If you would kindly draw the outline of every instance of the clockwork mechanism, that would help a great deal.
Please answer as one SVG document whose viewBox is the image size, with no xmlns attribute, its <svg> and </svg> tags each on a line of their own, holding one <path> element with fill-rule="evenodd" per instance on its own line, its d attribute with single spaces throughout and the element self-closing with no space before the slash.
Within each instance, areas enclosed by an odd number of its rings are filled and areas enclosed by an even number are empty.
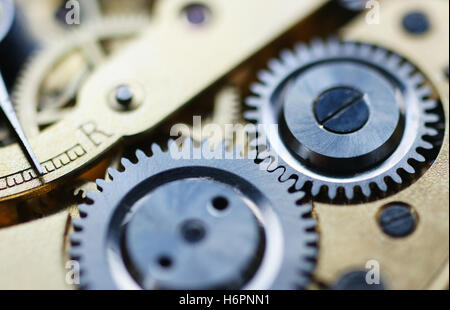
<svg viewBox="0 0 450 310">
<path fill-rule="evenodd" d="M 137 290 L 184 292 L 176 303 L 217 306 L 221 298 L 195 297 L 184 290 L 247 290 L 248 294 L 238 294 L 239 302 L 274 303 L 271 290 L 355 290 L 448 289 L 449 243 L 448 121 L 449 3 L 444 0 L 289 0 L 201 1 L 177 0 L 0 0 L 0 267 L 0 289 Z"/>
</svg>

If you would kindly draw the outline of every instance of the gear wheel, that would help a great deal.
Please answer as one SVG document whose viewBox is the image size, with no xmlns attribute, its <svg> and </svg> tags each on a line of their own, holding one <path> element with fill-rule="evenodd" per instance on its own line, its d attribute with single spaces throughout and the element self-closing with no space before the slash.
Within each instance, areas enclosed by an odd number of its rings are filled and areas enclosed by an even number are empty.
<svg viewBox="0 0 450 310">
<path fill-rule="evenodd" d="M 163 152 L 157 144 L 152 145 L 152 156 L 148 157 L 141 151 L 136 151 L 137 163 L 122 159 L 125 171 L 109 170 L 112 181 L 96 181 L 101 193 L 87 193 L 92 203 L 79 206 L 81 218 L 73 221 L 74 233 L 71 237 L 72 247 L 70 256 L 80 262 L 81 288 L 90 289 L 213 289 L 217 288 L 274 289 L 289 289 L 304 288 L 308 283 L 315 264 L 317 235 L 314 231 L 315 220 L 311 218 L 311 206 L 297 204 L 304 194 L 300 192 L 289 194 L 287 185 L 277 182 L 274 176 L 262 170 L 251 159 L 182 159 L 174 160 L 171 154 L 178 154 L 181 148 L 173 141 L 169 141 L 169 152 Z M 183 154 L 210 151 L 210 144 L 204 141 L 198 149 L 189 138 L 183 144 L 181 151 Z M 222 143 L 215 150 L 226 156 L 233 156 Z M 239 149 L 234 149 L 235 154 L 239 154 Z"/>
<path fill-rule="evenodd" d="M 29 60 L 17 82 L 13 96 L 18 117 L 28 137 L 36 136 L 41 130 L 55 123 L 72 110 L 76 100 L 76 96 L 79 89 L 90 74 L 107 57 L 114 53 L 148 26 L 149 22 L 148 17 L 137 15 L 135 16 L 121 16 L 107 17 L 84 25 L 77 29 L 68 31 L 61 38 L 51 41 L 40 50 Z"/>
<path fill-rule="evenodd" d="M 286 50 L 281 55 L 281 59 L 272 60 L 269 64 L 269 69 L 260 73 L 260 82 L 253 85 L 251 89 L 256 96 L 249 97 L 246 102 L 252 109 L 245 114 L 246 119 L 260 124 L 259 133 L 265 135 L 267 142 L 255 138 L 251 143 L 252 147 L 258 148 L 258 158 L 266 161 L 269 171 L 283 170 L 282 181 L 294 179 L 296 189 L 308 189 L 313 197 L 348 202 L 387 194 L 389 185 L 402 185 L 406 177 L 415 174 L 419 163 L 427 162 L 423 152 L 434 147 L 426 139 L 437 135 L 438 131 L 431 126 L 439 120 L 439 116 L 430 111 L 438 107 L 438 103 L 430 98 L 432 91 L 417 68 L 398 55 L 383 48 L 367 44 L 352 42 L 341 42 L 332 38 L 326 42 L 315 40 L 310 48 L 302 43 L 293 51 Z M 279 127 L 273 131 L 273 124 Z"/>
</svg>

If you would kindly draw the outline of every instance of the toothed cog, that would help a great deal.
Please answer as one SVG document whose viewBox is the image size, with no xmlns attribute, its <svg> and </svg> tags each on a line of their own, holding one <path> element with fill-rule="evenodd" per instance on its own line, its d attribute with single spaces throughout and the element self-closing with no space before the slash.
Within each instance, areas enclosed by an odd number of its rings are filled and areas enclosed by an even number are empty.
<svg viewBox="0 0 450 310">
<path fill-rule="evenodd" d="M 290 194 L 286 185 L 276 181 L 275 176 L 262 170 L 250 159 L 173 159 L 170 153 L 180 151 L 174 141 L 169 146 L 170 152 L 164 152 L 155 144 L 152 148 L 153 155 L 149 157 L 140 151 L 136 152 L 138 163 L 123 160 L 124 172 L 110 171 L 112 182 L 97 181 L 102 193 L 87 194 L 92 203 L 78 207 L 82 218 L 74 222 L 75 233 L 71 237 L 73 258 L 79 260 L 81 271 L 81 287 L 88 289 L 289 289 L 304 288 L 308 283 L 315 264 L 317 235 L 314 231 L 315 222 L 310 216 L 311 206 L 297 204 L 303 193 Z M 183 144 L 183 150 L 191 154 L 201 149 L 194 147 L 191 139 Z M 218 147 L 229 158 L 224 143 Z M 203 143 L 201 148 L 210 151 L 209 143 Z"/>
<path fill-rule="evenodd" d="M 328 199 L 334 199 L 340 193 L 348 201 L 354 199 L 357 192 L 359 196 L 372 197 L 374 187 L 378 193 L 387 192 L 389 184 L 403 184 L 402 176 L 416 173 L 416 164 L 427 161 L 420 150 L 429 150 L 434 146 L 423 138 L 438 134 L 431 124 L 438 121 L 438 116 L 429 111 L 437 106 L 437 102 L 428 98 L 433 91 L 428 87 L 422 74 L 410 63 L 398 55 L 383 48 L 366 44 L 331 40 L 327 42 L 315 41 L 311 47 L 300 45 L 293 51 L 284 51 L 279 59 L 272 60 L 269 64 L 269 69 L 260 73 L 260 82 L 252 86 L 252 91 L 256 96 L 248 98 L 247 103 L 252 109 L 246 115 L 247 119 L 261 124 L 268 143 L 255 140 L 250 145 L 259 149 L 259 158 L 266 161 L 271 172 L 278 168 L 284 172 L 280 180 L 294 179 L 299 190 L 309 183 L 313 197 L 325 192 Z M 274 156 L 278 158 L 277 163 L 273 162 Z M 279 126 L 275 131 L 273 125 Z"/>
</svg>

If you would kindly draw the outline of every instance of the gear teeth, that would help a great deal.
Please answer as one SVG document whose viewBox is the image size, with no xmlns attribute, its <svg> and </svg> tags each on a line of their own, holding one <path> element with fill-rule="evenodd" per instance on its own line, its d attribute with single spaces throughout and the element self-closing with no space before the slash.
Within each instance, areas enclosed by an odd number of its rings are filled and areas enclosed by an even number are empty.
<svg viewBox="0 0 450 310">
<path fill-rule="evenodd" d="M 332 55 L 338 55 L 341 47 L 341 44 L 338 38 L 336 37 L 330 37 L 326 42 L 325 44 L 329 54 Z"/>
<path fill-rule="evenodd" d="M 249 110 L 244 113 L 244 117 L 247 119 L 251 120 L 255 120 L 258 119 L 259 113 L 257 110 Z"/>
<path fill-rule="evenodd" d="M 388 52 L 385 49 L 381 48 L 376 48 L 372 57 L 373 57 L 373 60 L 377 63 L 381 63 L 385 62 L 388 56 Z"/>
<path fill-rule="evenodd" d="M 76 219 L 72 219 L 72 224 L 75 229 L 76 230 L 80 231 L 84 229 L 84 220 L 80 218 L 74 218 Z M 79 205 L 78 208 L 80 207 Z"/>
<path fill-rule="evenodd" d="M 310 193 L 314 198 L 321 193 L 324 185 L 327 186 L 328 198 L 332 199 L 343 191 L 346 198 L 352 201 L 359 191 L 355 188 L 359 187 L 363 195 L 369 199 L 372 195 L 372 189 L 378 187 L 382 192 L 387 192 L 390 185 L 383 180 L 390 178 L 400 186 L 404 181 L 395 169 L 402 169 L 408 173 L 416 173 L 415 169 L 407 163 L 410 158 L 422 163 L 427 160 L 425 156 L 416 153 L 418 148 L 429 149 L 434 148 L 432 144 L 423 139 L 424 136 L 437 136 L 440 132 L 430 126 L 435 123 L 440 121 L 440 117 L 432 111 L 440 104 L 436 100 L 427 99 L 433 94 L 433 89 L 424 83 L 426 79 L 412 63 L 385 48 L 366 43 L 350 42 L 342 42 L 335 38 L 331 38 L 325 41 L 315 39 L 309 46 L 302 43 L 295 45 L 293 54 L 286 51 L 281 52 L 281 59 L 271 59 L 269 67 L 274 73 L 266 72 L 260 76 L 260 81 L 271 84 L 266 86 L 267 94 L 260 90 L 261 97 L 250 97 L 246 104 L 256 110 L 244 115 L 247 120 L 255 121 L 259 124 L 263 123 L 261 110 L 269 106 L 271 94 L 275 91 L 277 85 L 285 82 L 287 78 L 302 67 L 331 58 L 348 58 L 363 62 L 367 62 L 372 66 L 384 68 L 387 73 L 391 73 L 395 79 L 404 83 L 403 87 L 413 92 L 420 105 L 418 111 L 421 115 L 417 119 L 418 125 L 414 142 L 403 160 L 396 162 L 394 167 L 364 181 L 358 182 L 347 182 L 340 187 L 332 182 L 321 181 L 295 170 L 292 166 L 285 164 L 282 156 L 280 165 L 285 167 L 287 174 L 281 178 L 286 179 L 288 175 L 293 180 L 295 176 L 295 188 L 300 189 L 306 184 L 311 183 Z M 269 153 L 260 151 L 260 146 L 256 140 L 250 138 L 249 146 L 259 147 L 255 152 L 258 159 L 265 160 Z M 291 56 L 296 58 L 295 64 Z"/>
<path fill-rule="evenodd" d="M 315 229 L 315 228 L 317 225 L 317 223 L 315 219 L 311 218 L 307 218 L 306 220 L 305 218 L 304 227 L 307 229 Z"/>
<path fill-rule="evenodd" d="M 82 204 L 78 205 L 78 210 L 80 214 L 80 215 L 82 218 L 87 216 L 89 212 L 90 205 L 86 204 Z"/>
<path fill-rule="evenodd" d="M 121 162 L 122 166 L 127 170 L 128 169 L 133 165 L 131 161 L 130 160 L 126 158 L 122 158 L 120 162 Z"/>
<path fill-rule="evenodd" d="M 407 77 L 411 75 L 415 70 L 414 66 L 409 62 L 407 62 L 403 64 L 399 71 L 401 75 L 405 76 Z"/>
<path fill-rule="evenodd" d="M 157 143 L 153 143 L 151 146 L 151 149 L 153 156 L 158 154 L 162 154 L 163 152 L 161 148 Z M 140 153 L 142 154 L 138 155 L 139 149 L 136 153 L 137 158 L 140 160 L 142 160 L 147 157 L 145 153 L 141 151 Z"/>
<path fill-rule="evenodd" d="M 81 232 L 78 232 L 74 234 L 71 234 L 69 238 L 70 238 L 70 242 L 72 246 L 74 245 L 78 245 L 82 243 L 83 239 L 82 234 Z"/>
<path fill-rule="evenodd" d="M 395 54 L 391 54 L 387 62 L 387 66 L 393 69 L 393 70 L 397 70 L 397 68 L 399 68 L 402 61 L 402 58 L 399 56 Z"/>
<path fill-rule="evenodd" d="M 136 149 L 135 155 L 138 161 L 142 161 L 146 159 L 147 158 L 148 158 L 147 156 L 142 150 L 138 149 L 137 151 Z M 156 144 L 152 144 L 152 150 L 153 154 L 155 154 L 155 150 L 154 145 Z"/>
<path fill-rule="evenodd" d="M 311 205 L 304 204 L 299 206 L 301 213 L 301 215 L 305 217 L 306 216 L 308 216 L 312 214 L 312 211 L 313 209 Z"/>
<path fill-rule="evenodd" d="M 360 57 L 366 58 L 371 56 L 373 52 L 373 47 L 367 44 L 362 44 L 359 49 L 359 53 Z"/>
<path fill-rule="evenodd" d="M 170 159 L 167 153 L 160 154 L 161 158 L 148 157 L 145 153 L 139 150 L 135 153 L 139 163 L 133 164 L 133 169 L 122 173 L 112 169 L 107 170 L 114 179 L 119 173 L 121 177 L 109 183 L 98 179 L 97 184 L 101 187 L 107 187 L 103 193 L 89 193 L 88 196 L 93 204 L 84 204 L 79 206 L 80 215 L 86 217 L 72 222 L 75 229 L 70 238 L 73 245 L 70 251 L 70 257 L 79 261 L 82 273 L 81 278 L 82 287 L 92 289 L 101 288 L 106 283 L 97 279 L 93 275 L 110 273 L 95 265 L 97 260 L 91 258 L 97 255 L 104 255 L 103 250 L 96 251 L 98 239 L 90 237 L 97 232 L 95 224 L 104 223 L 105 219 L 116 213 L 115 205 L 110 203 L 116 201 L 121 201 L 133 187 L 141 182 L 149 175 L 155 175 L 174 168 L 183 167 L 190 167 L 190 163 L 176 162 Z M 313 270 L 315 257 L 310 255 L 318 251 L 309 249 L 316 246 L 317 236 L 314 232 L 316 221 L 311 218 L 312 207 L 308 205 L 298 205 L 305 195 L 303 191 L 288 194 L 289 197 L 284 197 L 290 204 L 292 209 L 281 208 L 278 204 L 280 200 L 272 200 L 275 213 L 285 214 L 285 210 L 292 210 L 292 214 L 298 217 L 296 223 L 290 218 L 279 217 L 286 223 L 288 228 L 285 232 L 292 232 L 292 235 L 299 235 L 299 239 L 290 239 L 286 244 L 295 244 L 294 252 L 299 261 L 294 261 L 289 257 L 285 262 L 296 264 L 296 268 L 303 276 L 288 273 L 288 278 L 284 276 L 285 272 L 280 272 L 281 278 L 286 288 L 293 288 L 288 284 L 295 282 L 304 285 L 311 279 L 311 270 Z M 262 192 L 269 192 L 274 185 L 258 178 L 260 174 L 255 171 L 255 186 L 260 186 Z M 241 165 L 236 166 L 224 160 L 222 166 L 217 166 L 240 175 Z M 285 175 L 285 167 L 273 165 L 277 167 L 273 172 L 281 177 Z M 183 148 L 202 149 L 195 146 L 190 138 L 183 144 Z M 214 163 L 210 164 L 209 160 L 202 163 L 207 167 L 217 167 Z M 208 140 L 201 141 L 201 147 L 209 146 Z M 225 140 L 218 146 L 225 150 Z M 135 176 L 136 180 L 129 182 L 129 176 Z M 271 152 L 267 150 L 268 160 L 271 161 Z M 241 148 L 237 145 L 234 150 L 237 154 Z M 174 140 L 168 145 L 177 147 Z M 287 284 L 286 280 L 290 280 L 291 274 L 294 279 Z M 287 195 L 288 187 L 283 185 Z M 167 160 L 166 165 L 162 164 L 162 160 Z M 285 181 L 295 183 L 294 179 Z M 97 268 L 95 274 L 91 268 Z M 111 282 L 110 285 L 114 287 L 116 283 Z M 279 282 L 273 282 L 274 287 Z M 142 173 L 135 173 L 138 169 Z M 286 266 L 283 260 L 282 267 Z"/>
<path fill-rule="evenodd" d="M 267 153 L 267 155 L 260 164 L 260 166 L 264 168 L 264 170 L 268 171 L 269 172 L 273 172 L 277 170 L 278 168 L 278 167 L 275 163 L 275 161 L 273 157 L 272 157 L 270 153 Z"/>
<path fill-rule="evenodd" d="M 369 197 L 371 194 L 370 183 L 363 183 L 365 184 L 361 184 L 360 189 L 361 187 L 361 191 L 365 197 Z"/>
<path fill-rule="evenodd" d="M 402 184 L 402 182 L 403 182 L 401 177 L 398 173 L 397 171 L 393 173 L 390 176 L 393 181 L 398 184 Z"/>
<path fill-rule="evenodd" d="M 428 150 L 430 150 L 434 148 L 433 144 L 431 144 L 431 143 L 424 140 L 422 140 L 419 146 L 421 148 Z"/>
<path fill-rule="evenodd" d="M 299 61 L 304 62 L 308 61 L 310 58 L 309 48 L 306 44 L 302 43 L 300 43 L 295 46 L 295 53 Z"/>
<path fill-rule="evenodd" d="M 311 190 L 311 195 L 315 197 L 316 196 L 320 193 L 321 188 L 321 184 L 317 183 L 318 182 L 313 182 Z"/>
<path fill-rule="evenodd" d="M 436 136 L 438 135 L 438 131 L 437 130 L 433 128 L 427 127 L 425 130 L 425 135 L 432 137 Z"/>
<path fill-rule="evenodd" d="M 427 114 L 425 118 L 425 122 L 430 123 L 435 123 L 439 121 L 440 119 L 438 115 L 434 114 Z"/>
<path fill-rule="evenodd" d="M 332 200 L 336 198 L 337 194 L 338 186 L 332 185 L 333 186 L 329 185 L 327 186 L 328 188 L 328 197 Z"/>
<path fill-rule="evenodd" d="M 325 54 L 325 44 L 323 40 L 319 38 L 316 38 L 311 41 L 311 52 L 317 57 L 323 57 Z"/>
<path fill-rule="evenodd" d="M 281 168 L 283 168 L 283 172 L 278 178 L 279 181 L 283 183 L 289 182 L 293 182 L 292 183 L 293 186 L 296 181 L 296 180 L 292 178 L 286 173 L 286 169 L 283 167 L 281 166 L 276 169 Z"/>
<path fill-rule="evenodd" d="M 108 168 L 107 172 L 109 177 L 113 180 L 118 177 L 120 176 L 120 172 L 117 170 L 113 168 Z"/>
<path fill-rule="evenodd" d="M 281 59 L 282 59 L 286 66 L 294 66 L 298 65 L 298 62 L 295 56 L 291 50 L 286 49 L 282 51 L 280 55 L 281 55 Z"/>
<path fill-rule="evenodd" d="M 417 90 L 418 95 L 422 98 L 426 98 L 429 97 L 432 93 L 432 91 L 430 87 L 426 85 L 425 85 L 421 87 Z"/>
<path fill-rule="evenodd" d="M 413 87 L 417 87 L 419 86 L 425 82 L 425 80 L 424 76 L 420 73 L 415 73 L 410 79 L 411 83 L 415 86 Z"/>
<path fill-rule="evenodd" d="M 343 54 L 347 55 L 348 56 L 354 56 L 356 53 L 357 47 L 355 43 L 351 42 L 344 42 L 343 45 Z"/>
<path fill-rule="evenodd" d="M 267 70 L 263 70 L 258 73 L 258 79 L 260 80 L 267 85 L 269 85 L 273 83 L 274 79 L 273 80 L 273 75 L 268 71 Z"/>
<path fill-rule="evenodd" d="M 284 74 L 285 70 L 286 71 L 285 67 L 280 61 L 276 59 L 273 59 L 269 61 L 268 66 L 271 71 L 275 74 L 280 75 Z"/>
<path fill-rule="evenodd" d="M 99 192 L 90 192 L 86 193 L 86 198 L 92 201 L 95 201 L 101 198 L 101 193 Z"/>
<path fill-rule="evenodd" d="M 377 185 L 379 189 L 383 192 L 386 192 L 387 190 L 387 185 L 384 180 L 379 180 L 381 181 L 377 182 Z"/>
<path fill-rule="evenodd" d="M 286 182 L 289 179 L 287 178 L 283 178 L 284 175 L 285 177 L 285 173 L 286 169 L 284 167 L 280 166 L 275 166 L 275 165 L 269 169 L 264 169 L 270 173 L 272 173 L 277 179 L 279 181 L 282 183 Z"/>
<path fill-rule="evenodd" d="M 255 84 L 251 85 L 251 92 L 257 95 L 262 97 L 266 95 L 268 91 L 266 86 L 260 83 L 253 83 Z"/>
<path fill-rule="evenodd" d="M 247 98 L 245 102 L 247 106 L 254 108 L 257 108 L 258 107 L 260 103 L 260 99 L 257 97 L 252 97 L 254 96 Z"/>
<path fill-rule="evenodd" d="M 101 191 L 103 191 L 106 187 L 107 185 L 107 181 L 103 179 L 97 179 L 96 182 L 97 188 Z"/>
<path fill-rule="evenodd" d="M 402 166 L 402 170 L 403 168 L 407 173 L 412 174 L 414 174 L 416 171 L 414 167 L 407 163 L 406 164 Z"/>
<path fill-rule="evenodd" d="M 289 185 L 289 188 L 293 188 L 294 189 L 296 193 L 302 193 L 297 195 L 299 195 L 298 200 L 301 200 L 305 198 L 306 197 L 306 193 L 300 188 L 298 188 L 298 181 L 297 176 L 293 175 L 289 175 L 285 167 L 279 166 L 282 167 L 284 172 L 283 173 L 284 181 L 280 181 Z"/>
<path fill-rule="evenodd" d="M 415 151 L 412 155 L 412 158 L 417 161 L 422 163 L 426 161 L 426 158 L 422 155 L 416 152 Z"/>
<path fill-rule="evenodd" d="M 170 153 L 177 154 L 175 153 L 179 152 L 179 148 L 180 149 L 178 145 L 175 140 L 171 140 L 173 139 L 169 140 L 168 145 L 169 153 Z"/>
<path fill-rule="evenodd" d="M 346 196 L 349 200 L 352 200 L 354 197 L 354 188 L 352 187 L 344 187 L 344 191 Z M 330 195 L 331 200 L 332 199 Z"/>
<path fill-rule="evenodd" d="M 424 110 L 430 110 L 434 109 L 438 106 L 438 102 L 435 100 L 427 100 L 425 101 L 424 101 L 422 105 Z"/>
</svg>

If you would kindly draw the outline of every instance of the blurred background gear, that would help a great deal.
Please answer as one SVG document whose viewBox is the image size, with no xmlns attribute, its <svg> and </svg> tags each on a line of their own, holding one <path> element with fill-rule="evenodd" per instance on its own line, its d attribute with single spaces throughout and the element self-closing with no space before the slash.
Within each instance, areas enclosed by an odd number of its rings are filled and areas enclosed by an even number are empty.
<svg viewBox="0 0 450 310">
<path fill-rule="evenodd" d="M 0 59 L 2 60 L 0 63 L 0 70 L 3 76 L 6 85 L 8 89 L 11 88 L 21 67 L 28 57 L 36 47 L 36 43 L 28 32 L 28 26 L 25 21 L 19 8 L 16 7 L 13 0 L 0 0 Z"/>
<path fill-rule="evenodd" d="M 13 0 L 0 0 L 0 61 L 0 73 L 8 90 L 11 88 L 21 67 L 31 52 L 36 48 L 36 44 L 29 34 L 27 26 L 21 13 L 20 9 L 15 6 Z M 15 136 L 10 133 L 5 116 L 0 111 L 0 147 L 7 145 L 16 141 Z"/>
<path fill-rule="evenodd" d="M 64 32 L 105 17 L 121 15 L 134 15 L 138 14 L 151 16 L 154 0 L 78 0 L 80 10 L 80 24 L 68 24 L 66 21 L 67 14 L 73 7 L 68 0 L 16 0 L 17 5 L 21 8 L 30 26 L 29 28 L 37 41 L 45 43 L 47 41 L 64 34 Z"/>
<path fill-rule="evenodd" d="M 259 155 L 262 160 L 271 154 L 280 157 L 280 165 L 285 167 L 284 180 L 295 175 L 296 188 L 303 188 L 311 182 L 310 192 L 315 198 L 321 194 L 332 200 L 337 197 L 345 202 L 364 197 L 369 198 L 386 192 L 391 184 L 402 184 L 407 177 L 421 172 L 420 163 L 429 163 L 435 158 L 425 158 L 424 151 L 434 147 L 425 137 L 438 135 L 438 130 L 432 126 L 439 121 L 439 116 L 430 112 L 440 104 L 431 98 L 432 90 L 423 76 L 415 66 L 398 55 L 383 48 L 363 43 L 341 42 L 332 39 L 327 42 L 314 41 L 311 46 L 298 45 L 295 51 L 284 51 L 280 59 L 274 59 L 269 64 L 269 70 L 260 73 L 261 82 L 253 85 L 252 90 L 257 96 L 248 98 L 247 104 L 254 109 L 247 112 L 247 119 L 262 124 L 267 136 L 270 150 Z M 279 127 L 276 131 L 270 126 L 279 123 Z M 275 164 L 268 169 L 276 169 Z"/>
<path fill-rule="evenodd" d="M 251 159 L 236 159 L 239 150 L 227 153 L 224 144 L 215 149 L 228 159 L 195 160 L 182 158 L 174 160 L 172 155 L 178 152 L 187 153 L 210 151 L 210 145 L 206 142 L 199 148 L 194 148 L 192 140 L 187 140 L 181 148 L 173 141 L 169 142 L 169 152 L 163 152 L 155 143 L 152 147 L 153 156 L 149 157 L 141 151 L 136 151 L 137 164 L 123 159 L 124 172 L 109 170 L 112 181 L 96 181 L 101 193 L 87 193 L 89 203 L 79 206 L 81 218 L 74 221 L 71 256 L 79 261 L 81 268 L 81 287 L 91 289 L 143 288 L 150 289 L 205 289 L 220 288 L 287 289 L 304 288 L 314 267 L 313 259 L 317 253 L 314 245 L 318 237 L 313 231 L 315 222 L 311 217 L 311 207 L 297 204 L 303 193 L 288 194 L 287 186 L 276 181 L 275 176 L 260 169 Z M 117 254 L 112 258 L 107 254 L 112 252 Z M 108 240 L 105 248 L 103 240 Z M 116 280 L 119 275 L 122 281 Z"/>
<path fill-rule="evenodd" d="M 79 90 L 90 75 L 102 62 L 122 48 L 142 31 L 149 24 L 149 19 L 141 14 L 133 16 L 118 16 L 104 18 L 84 25 L 45 45 L 33 56 L 25 67 L 14 92 L 14 99 L 18 116 L 24 127 L 25 132 L 30 136 L 35 136 L 42 130 L 54 124 L 72 110 L 76 104 L 77 95 Z"/>
</svg>

